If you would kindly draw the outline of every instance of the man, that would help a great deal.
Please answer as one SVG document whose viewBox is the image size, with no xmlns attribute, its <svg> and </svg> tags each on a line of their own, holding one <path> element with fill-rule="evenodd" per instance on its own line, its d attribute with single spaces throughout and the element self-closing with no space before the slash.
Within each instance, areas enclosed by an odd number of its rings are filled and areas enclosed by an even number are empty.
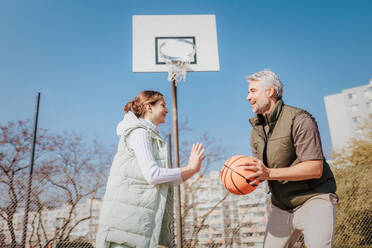
<svg viewBox="0 0 372 248">
<path fill-rule="evenodd" d="M 247 99 L 250 103 L 253 111 L 256 115 L 249 120 L 252 126 L 251 141 L 252 153 L 255 158 L 253 163 L 248 167 L 256 172 L 248 178 L 253 180 L 252 184 L 256 184 L 260 181 L 267 180 L 271 194 L 271 202 L 268 208 L 268 221 L 264 241 L 264 248 L 290 247 L 303 232 L 306 248 L 316 248 L 331 247 L 333 239 L 335 218 L 335 206 L 337 202 L 335 179 L 323 155 L 319 132 L 314 118 L 304 110 L 286 105 L 282 101 L 283 86 L 277 75 L 268 69 L 248 76 L 249 92 Z"/>
</svg>

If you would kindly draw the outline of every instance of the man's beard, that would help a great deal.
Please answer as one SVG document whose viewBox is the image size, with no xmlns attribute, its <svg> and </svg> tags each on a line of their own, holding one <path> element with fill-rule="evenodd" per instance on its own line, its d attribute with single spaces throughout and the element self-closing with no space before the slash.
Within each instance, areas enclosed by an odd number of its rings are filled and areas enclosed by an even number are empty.
<svg viewBox="0 0 372 248">
<path fill-rule="evenodd" d="M 255 106 L 253 109 L 253 112 L 256 114 L 262 114 L 268 110 L 269 108 L 269 99 L 270 98 L 266 97 L 260 102 L 256 101 Z"/>
</svg>

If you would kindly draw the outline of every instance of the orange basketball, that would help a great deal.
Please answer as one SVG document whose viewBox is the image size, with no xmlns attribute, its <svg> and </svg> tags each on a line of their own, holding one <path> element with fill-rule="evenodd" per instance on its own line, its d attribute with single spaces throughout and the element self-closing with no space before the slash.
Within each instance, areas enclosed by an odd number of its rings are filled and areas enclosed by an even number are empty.
<svg viewBox="0 0 372 248">
<path fill-rule="evenodd" d="M 230 192 L 237 195 L 245 195 L 250 193 L 255 190 L 257 186 L 253 186 L 249 184 L 250 180 L 253 181 L 253 179 L 247 180 L 245 177 L 255 172 L 246 169 L 247 165 L 243 165 L 248 162 L 253 162 L 253 158 L 242 155 L 238 155 L 232 157 L 226 161 L 222 167 L 221 172 L 221 180 L 225 188 Z"/>
</svg>

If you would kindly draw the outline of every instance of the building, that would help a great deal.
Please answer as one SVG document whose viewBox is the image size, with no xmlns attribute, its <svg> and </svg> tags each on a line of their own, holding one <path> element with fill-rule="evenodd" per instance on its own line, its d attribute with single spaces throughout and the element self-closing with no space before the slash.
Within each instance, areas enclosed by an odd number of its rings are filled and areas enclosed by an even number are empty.
<svg viewBox="0 0 372 248">
<path fill-rule="evenodd" d="M 189 242 L 191 247 L 197 240 L 197 247 L 214 247 L 218 246 L 225 247 L 262 247 L 267 218 L 266 211 L 267 187 L 265 182 L 258 186 L 255 191 L 247 195 L 235 195 L 227 192 L 221 183 L 219 171 L 213 171 L 207 176 L 190 185 L 194 187 L 189 190 L 185 189 L 181 192 L 188 194 L 187 198 L 191 207 L 184 221 L 185 239 Z M 204 219 L 203 225 L 200 224 Z M 221 201 L 227 195 L 225 200 Z M 184 194 L 182 199 L 185 200 Z M 221 202 L 217 205 L 220 200 Z"/>
<path fill-rule="evenodd" d="M 188 213 L 184 221 L 185 238 L 192 243 L 198 240 L 196 247 L 211 247 L 213 242 L 215 246 L 228 247 L 262 247 L 266 221 L 266 207 L 267 191 L 266 184 L 262 183 L 250 195 L 237 196 L 227 192 L 221 184 L 219 171 L 213 171 L 208 176 L 202 177 L 190 184 L 189 191 L 183 186 L 182 200 L 184 204 L 187 198 L 190 203 Z M 65 226 L 66 220 L 70 220 L 66 230 L 71 230 L 69 241 L 74 242 L 85 242 L 85 244 L 94 244 L 96 234 L 98 230 L 99 212 L 103 200 L 94 198 L 78 204 L 74 207 L 68 204 L 52 209 L 43 209 L 39 212 L 33 211 L 29 212 L 27 247 L 56 247 L 58 237 L 62 231 L 66 233 Z M 21 243 L 24 217 L 24 209 L 19 209 L 14 216 L 14 229 L 17 242 Z M 4 220 L 0 218 L 0 236 L 5 244 L 10 244 L 10 233 Z M 197 229 L 204 218 L 204 222 L 199 231 Z M 87 248 L 93 246 L 80 245 Z M 70 247 L 66 243 L 64 247 Z"/>
<path fill-rule="evenodd" d="M 79 242 L 83 242 L 83 241 L 94 244 L 96 234 L 98 227 L 99 210 L 101 205 L 101 200 L 97 199 L 88 199 L 86 202 L 78 204 L 73 208 L 70 204 L 65 204 L 59 208 L 49 209 L 43 209 L 39 212 L 33 211 L 29 212 L 29 217 L 27 229 L 28 230 L 26 242 L 26 247 L 37 247 L 40 245 L 48 247 L 56 247 L 56 239 L 63 231 L 65 234 L 71 230 L 69 241 L 79 240 Z M 20 208 L 15 214 L 13 219 L 14 223 L 14 232 L 17 243 L 21 243 L 23 233 L 24 213 L 24 209 Z M 10 243 L 10 232 L 6 230 L 6 224 L 4 220 L 0 218 L 0 229 L 4 238 L 4 243 L 6 244 Z M 67 221 L 65 220 L 69 220 L 65 228 L 64 226 Z"/>
<path fill-rule="evenodd" d="M 338 148 L 344 146 L 351 137 L 356 137 L 361 131 L 359 127 L 364 119 L 372 118 L 372 79 L 370 79 L 369 83 L 370 84 L 348 89 L 344 89 L 341 93 L 327 96 L 324 97 L 331 138 L 333 147 Z"/>
</svg>

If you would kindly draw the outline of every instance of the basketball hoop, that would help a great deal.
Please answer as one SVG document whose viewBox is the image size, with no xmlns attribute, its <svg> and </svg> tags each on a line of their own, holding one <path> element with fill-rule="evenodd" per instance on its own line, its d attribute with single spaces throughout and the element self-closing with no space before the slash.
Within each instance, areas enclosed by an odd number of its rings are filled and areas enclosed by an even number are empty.
<svg viewBox="0 0 372 248">
<path fill-rule="evenodd" d="M 211 71 L 220 71 L 215 15 L 198 15 L 133 15 L 132 69 L 133 72 L 138 73 L 168 72 L 168 80 L 171 81 L 172 93 L 172 130 L 173 136 L 173 168 L 179 168 L 179 146 L 178 123 L 177 92 L 177 79 L 185 81 L 186 71 L 198 72 Z M 179 185 L 174 188 L 175 211 L 176 247 L 181 248 L 182 246 L 183 235 L 181 207 L 181 196 L 180 187 Z"/>
<path fill-rule="evenodd" d="M 168 66 L 168 81 L 176 80 L 186 81 L 186 73 L 192 60 L 194 56 L 196 51 L 196 47 L 194 43 L 188 40 L 182 39 L 170 39 L 172 40 L 167 40 L 162 43 L 159 48 L 159 54 L 160 56 Z"/>
</svg>

